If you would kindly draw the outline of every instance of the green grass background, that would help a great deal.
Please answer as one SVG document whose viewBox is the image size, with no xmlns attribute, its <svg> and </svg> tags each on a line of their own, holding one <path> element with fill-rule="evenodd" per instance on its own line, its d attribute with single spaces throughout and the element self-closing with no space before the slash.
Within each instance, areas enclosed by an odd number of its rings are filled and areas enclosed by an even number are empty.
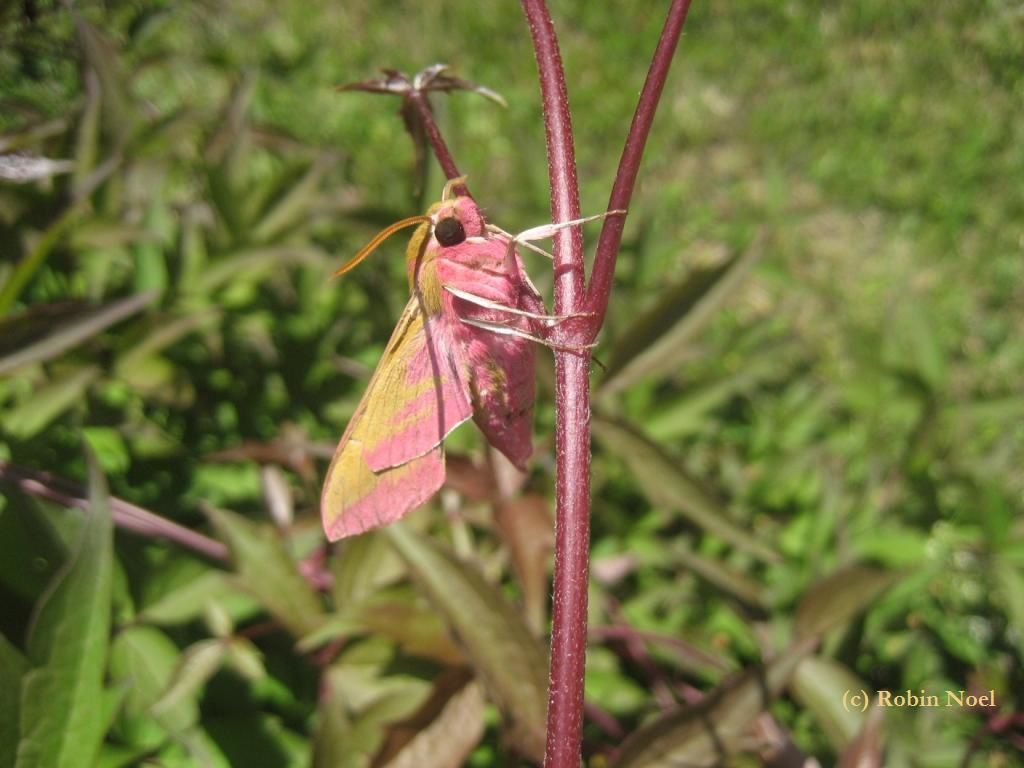
<svg viewBox="0 0 1024 768">
<path fill-rule="evenodd" d="M 666 296 L 762 242 L 753 272 L 710 303 L 711 314 L 660 365 L 611 393 L 595 368 L 598 415 L 642 434 L 713 499 L 713 511 L 771 548 L 778 558 L 765 562 L 710 534 L 665 499 L 669 480 L 630 464 L 631 445 L 615 438 L 595 442 L 592 619 L 682 638 L 744 669 L 787 641 L 801 597 L 838 568 L 864 562 L 899 575 L 897 583 L 826 640 L 821 653 L 837 677 L 871 689 L 997 689 L 1001 714 L 1019 712 L 1024 634 L 1024 397 L 1024 12 L 1010 1 L 698 2 L 694 3 L 655 124 L 631 208 L 607 324 L 596 353 L 614 372 L 644 314 L 652 341 L 689 316 Z M 411 72 L 438 61 L 505 96 L 506 110 L 466 92 L 434 97 L 440 128 L 489 218 L 513 232 L 547 221 L 547 173 L 534 61 L 525 24 L 516 3 L 298 2 L 139 2 L 78 3 L 88 34 L 55 2 L 12 4 L 0 13 L 0 120 L 7 147 L 78 162 L 73 174 L 0 189 L 0 286 L 10 281 L 97 167 L 119 157 L 5 308 L 2 360 L 62 325 L 58 302 L 106 303 L 137 291 L 157 292 L 150 310 L 67 351 L 0 376 L 0 455 L 20 465 L 82 480 L 82 437 L 95 452 L 114 494 L 189 526 L 205 527 L 203 504 L 267 519 L 258 463 L 210 461 L 209 454 L 295 435 L 300 445 L 325 445 L 339 436 L 406 298 L 401 245 L 392 242 L 343 282 L 325 278 L 383 225 L 426 208 L 444 182 L 431 159 L 421 192 L 395 98 L 334 90 L 389 66 Z M 664 9 L 552 1 L 567 73 L 584 213 L 602 211 Z M 306 761 L 317 721 L 316 672 L 277 635 L 255 644 L 266 665 L 255 684 L 230 667 L 190 694 L 202 705 L 189 726 L 204 734 L 202 748 L 165 724 L 148 742 L 121 721 L 106 743 L 148 747 L 168 765 L 239 759 L 230 729 L 257 722 L 281 766 Z M 949 766 L 1020 764 L 1020 724 L 984 733 L 991 712 L 888 711 L 886 765 Z M 22 649 L 31 612 L 58 563 L 69 514 L 4 495 L 6 555 L 0 632 Z M 720 676 L 686 670 L 654 646 L 656 677 L 611 642 L 591 648 L 588 696 L 630 730 L 659 710 L 658 685 L 710 688 Z M 185 578 L 209 568 L 164 544 L 118 535 L 121 627 Z M 773 714 L 805 752 L 833 763 L 861 725 L 835 711 L 836 690 L 821 678 L 775 702 Z M 315 545 L 318 463 L 290 474 L 302 552 Z M 544 385 L 537 420 L 538 455 L 527 488 L 551 500 L 553 407 Z M 477 547 L 513 597 L 520 595 L 486 522 L 470 513 Z M 211 633 L 191 614 L 164 634 L 170 659 Z M 510 762 L 493 717 L 472 764 Z M 617 740 L 589 725 L 587 755 L 599 761 Z M 14 519 L 31 513 L 56 532 L 42 538 Z M 453 445 L 479 458 L 481 441 L 467 430 Z M 549 294 L 547 265 L 530 258 L 534 280 Z M 442 514 L 418 512 L 446 537 Z M 251 609 L 238 614 L 239 627 L 260 620 Z"/>
</svg>

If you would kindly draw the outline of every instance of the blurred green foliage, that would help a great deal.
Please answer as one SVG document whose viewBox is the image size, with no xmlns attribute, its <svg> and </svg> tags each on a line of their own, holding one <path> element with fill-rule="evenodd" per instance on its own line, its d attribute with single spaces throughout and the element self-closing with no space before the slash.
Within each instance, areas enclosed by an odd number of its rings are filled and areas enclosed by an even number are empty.
<svg viewBox="0 0 1024 768">
<path fill-rule="evenodd" d="M 98 765 L 400 766 L 423 754 L 435 765 L 514 765 L 537 756 L 542 728 L 544 608 L 552 469 L 550 387 L 541 386 L 534 467 L 522 493 L 502 496 L 479 437 L 466 428 L 453 439 L 452 491 L 411 519 L 415 530 L 375 533 L 325 551 L 316 512 L 321 472 L 406 299 L 400 246 L 393 243 L 342 282 L 327 276 L 382 226 L 423 209 L 443 183 L 434 166 L 418 196 L 411 145 L 391 99 L 333 90 L 389 66 L 412 72 L 439 60 L 505 96 L 507 110 L 466 93 L 434 98 L 441 129 L 488 216 L 510 231 L 546 220 L 547 178 L 532 50 L 516 3 L 173 3 L 145 0 L 78 3 L 74 14 L 51 0 L 25 0 L 0 10 L 0 243 L 0 764 L 66 766 L 99 749 Z M 1024 15 L 1008 0 L 815 3 L 695 2 L 654 130 L 631 211 L 595 380 L 592 641 L 588 680 L 587 757 L 593 765 L 715 764 L 727 748 L 733 765 L 767 764 L 785 745 L 830 764 L 863 756 L 894 766 L 1014 765 L 1021 761 L 1024 641 L 1024 257 Z M 660 10 L 553 1 L 569 81 L 585 213 L 601 211 L 660 21 Z M 881 720 L 843 709 L 844 690 L 997 691 L 995 709 L 886 709 Z M 109 510 L 123 529 L 137 512 L 129 503 L 221 540 L 232 562 L 197 555 L 185 540 L 105 532 Z M 551 279 L 539 258 L 530 267 L 543 290 Z M 64 497 L 64 505 L 39 500 L 40 485 Z"/>
</svg>

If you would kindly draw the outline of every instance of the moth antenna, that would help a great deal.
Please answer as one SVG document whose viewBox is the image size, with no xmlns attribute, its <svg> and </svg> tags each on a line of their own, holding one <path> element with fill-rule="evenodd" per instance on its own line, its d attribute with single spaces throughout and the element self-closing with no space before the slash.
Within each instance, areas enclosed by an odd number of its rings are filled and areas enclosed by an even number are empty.
<svg viewBox="0 0 1024 768">
<path fill-rule="evenodd" d="M 423 215 L 406 218 L 393 224 L 380 232 L 350 260 L 333 273 L 332 277 L 338 277 L 353 269 L 380 245 L 387 238 L 399 230 L 418 224 L 431 222 L 431 217 Z"/>
</svg>

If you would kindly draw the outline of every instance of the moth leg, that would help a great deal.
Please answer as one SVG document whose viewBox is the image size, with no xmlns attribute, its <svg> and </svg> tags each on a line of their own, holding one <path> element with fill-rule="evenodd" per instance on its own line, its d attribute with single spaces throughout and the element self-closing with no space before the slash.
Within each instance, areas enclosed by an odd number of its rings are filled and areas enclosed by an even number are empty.
<svg viewBox="0 0 1024 768">
<path fill-rule="evenodd" d="M 614 210 L 590 216 L 564 222 L 544 224 L 523 231 L 510 238 L 506 252 L 506 263 L 512 263 L 516 245 L 522 244 L 526 247 L 531 247 L 527 244 L 533 241 L 551 238 L 559 231 L 566 228 L 577 226 L 613 215 L 626 215 L 626 210 Z"/>
<path fill-rule="evenodd" d="M 570 345 L 560 344 L 534 335 L 517 328 L 500 323 L 461 318 L 461 322 L 467 325 L 501 335 L 517 336 L 558 351 L 581 352 L 587 351 L 597 346 L 596 342 L 584 345 Z"/>
<path fill-rule="evenodd" d="M 550 260 L 554 258 L 552 254 L 528 241 L 524 241 L 519 243 L 529 250 L 546 257 Z M 500 235 L 511 241 L 516 237 L 495 224 L 486 224 L 487 231 Z"/>
<path fill-rule="evenodd" d="M 570 318 L 589 316 L 593 316 L 592 312 L 579 312 L 560 315 L 553 315 L 534 313 L 505 305 L 450 286 L 446 284 L 443 289 L 455 296 L 480 307 L 537 320 L 553 325 Z"/>
</svg>

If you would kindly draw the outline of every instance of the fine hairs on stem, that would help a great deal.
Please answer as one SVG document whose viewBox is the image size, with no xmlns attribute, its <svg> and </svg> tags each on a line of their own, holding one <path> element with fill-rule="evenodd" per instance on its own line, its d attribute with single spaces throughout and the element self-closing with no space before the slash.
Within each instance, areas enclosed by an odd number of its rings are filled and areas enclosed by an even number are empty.
<svg viewBox="0 0 1024 768">
<path fill-rule="evenodd" d="M 590 425 L 589 354 L 556 350 L 556 539 L 550 681 L 545 760 L 545 768 L 578 768 L 581 752 L 587 624 L 587 590 L 589 570 L 590 468 Z M 579 218 L 579 198 L 567 90 L 555 30 L 544 0 L 521 0 L 531 32 L 539 73 L 546 135 L 553 222 Z M 565 325 L 570 336 L 559 341 L 580 348 L 594 339 L 604 322 L 625 216 L 609 216 L 603 223 L 590 286 L 585 291 L 582 233 L 577 229 L 559 232 L 554 244 L 555 312 L 559 314 L 587 311 L 594 313 L 583 323 Z M 628 133 L 607 210 L 628 208 L 646 141 L 691 0 L 673 0 Z"/>
<path fill-rule="evenodd" d="M 609 300 L 616 261 L 626 216 L 607 216 L 602 227 L 590 283 L 585 278 L 582 231 L 577 227 L 557 231 L 554 240 L 555 314 L 579 316 L 559 326 L 555 337 L 556 405 L 556 537 L 550 680 L 545 760 L 545 768 L 579 768 L 584 710 L 584 680 L 587 628 L 587 593 L 589 568 L 590 488 L 590 355 L 588 349 L 602 327 Z M 566 221 L 580 218 L 579 191 L 566 83 L 555 29 L 544 0 L 522 0 L 537 60 L 543 108 L 551 198 L 551 221 Z M 628 210 L 644 149 L 691 0 L 672 0 L 626 140 L 606 210 Z M 447 178 L 459 177 L 459 171 L 439 131 L 425 95 L 415 91 L 406 97 L 423 123 L 425 134 Z"/>
</svg>

